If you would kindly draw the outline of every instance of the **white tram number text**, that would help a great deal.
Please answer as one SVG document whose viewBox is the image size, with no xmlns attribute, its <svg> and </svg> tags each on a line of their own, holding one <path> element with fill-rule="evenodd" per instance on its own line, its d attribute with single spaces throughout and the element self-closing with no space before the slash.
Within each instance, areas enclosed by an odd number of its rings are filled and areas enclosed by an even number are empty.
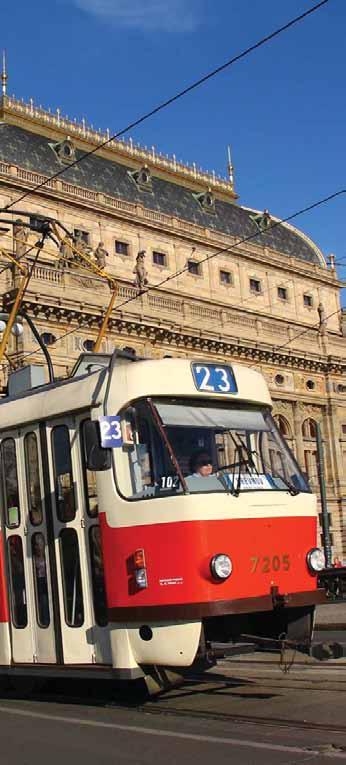
<svg viewBox="0 0 346 765">
<path fill-rule="evenodd" d="M 290 557 L 287 553 L 282 555 L 266 556 L 261 557 L 259 556 L 253 556 L 250 558 L 251 566 L 251 574 L 258 573 L 267 573 L 280 571 L 289 571 L 291 564 Z"/>
<path fill-rule="evenodd" d="M 163 490 L 176 490 L 178 489 L 180 484 L 179 477 L 177 476 L 173 476 L 167 475 L 169 476 L 162 476 L 160 480 L 161 482 L 160 489 Z"/>
</svg>

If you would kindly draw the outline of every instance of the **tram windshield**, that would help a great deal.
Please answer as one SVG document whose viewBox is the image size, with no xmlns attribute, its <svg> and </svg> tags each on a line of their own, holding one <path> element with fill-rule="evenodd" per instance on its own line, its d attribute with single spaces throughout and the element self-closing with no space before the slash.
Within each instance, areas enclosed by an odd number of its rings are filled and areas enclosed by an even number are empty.
<svg viewBox="0 0 346 765">
<path fill-rule="evenodd" d="M 121 412 L 122 446 L 114 450 L 118 485 L 121 492 L 125 497 L 135 499 L 174 495 L 178 493 L 217 493 L 226 492 L 235 496 L 247 491 L 284 491 L 293 494 L 311 491 L 297 463 L 277 428 L 269 408 L 246 405 L 226 406 L 218 402 L 177 399 L 142 399 Z"/>
</svg>

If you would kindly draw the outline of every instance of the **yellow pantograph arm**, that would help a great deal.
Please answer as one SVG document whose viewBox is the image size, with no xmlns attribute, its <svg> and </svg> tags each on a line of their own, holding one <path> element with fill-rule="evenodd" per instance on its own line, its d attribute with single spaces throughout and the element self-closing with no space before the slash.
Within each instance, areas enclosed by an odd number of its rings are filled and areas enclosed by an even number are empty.
<svg viewBox="0 0 346 765">
<path fill-rule="evenodd" d="M 15 265 L 16 265 L 21 272 L 26 275 L 27 271 L 27 267 L 24 265 L 19 261 L 12 255 L 11 255 L 6 251 L 1 248 L 0 249 L 0 255 L 2 255 L 9 260 Z"/>
<path fill-rule="evenodd" d="M 17 294 L 6 325 L 1 343 L 0 344 L 0 362 L 2 361 L 4 354 L 6 350 L 9 337 L 18 312 L 22 299 L 28 285 L 29 281 L 31 277 L 31 272 L 23 276 L 17 292 Z"/>
</svg>

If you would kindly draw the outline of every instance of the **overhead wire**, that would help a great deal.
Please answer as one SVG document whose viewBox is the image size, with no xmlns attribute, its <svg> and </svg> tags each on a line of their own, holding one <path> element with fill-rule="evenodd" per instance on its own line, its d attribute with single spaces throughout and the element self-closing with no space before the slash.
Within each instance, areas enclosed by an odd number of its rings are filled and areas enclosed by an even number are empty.
<svg viewBox="0 0 346 765">
<path fill-rule="evenodd" d="M 147 120 L 160 112 L 211 79 L 275 38 L 303 20 L 327 4 L 331 0 L 321 0 L 306 11 L 290 20 L 285 24 L 275 30 L 262 38 L 252 45 L 203 76 L 168 99 L 164 101 L 105 140 L 101 142 L 94 148 L 86 152 L 37 185 L 32 189 L 26 192 L 15 200 L 2 208 L 0 212 L 4 212 L 20 202 L 28 196 L 36 192 L 53 180 L 59 177 L 64 173 L 109 144 L 140 125 Z"/>
</svg>

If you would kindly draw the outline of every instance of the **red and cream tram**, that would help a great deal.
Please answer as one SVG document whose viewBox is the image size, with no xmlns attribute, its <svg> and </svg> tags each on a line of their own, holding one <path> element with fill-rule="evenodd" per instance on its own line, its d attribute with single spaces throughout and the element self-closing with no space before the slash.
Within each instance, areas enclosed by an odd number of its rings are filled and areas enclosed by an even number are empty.
<svg viewBox="0 0 346 765">
<path fill-rule="evenodd" d="M 168 669 L 176 673 L 211 654 L 215 642 L 237 642 L 243 634 L 276 638 L 284 633 L 298 641 L 310 639 L 315 604 L 324 598 L 317 588 L 316 572 L 324 567 L 323 553 L 317 548 L 317 501 L 273 421 L 267 384 L 259 373 L 240 365 L 215 364 L 176 359 L 138 360 L 120 351 L 111 356 L 82 355 L 71 378 L 6 397 L 0 401 L 1 508 L 0 603 L 0 671 L 6 674 L 98 676 L 129 680 L 142 677 L 159 685 Z"/>
</svg>

